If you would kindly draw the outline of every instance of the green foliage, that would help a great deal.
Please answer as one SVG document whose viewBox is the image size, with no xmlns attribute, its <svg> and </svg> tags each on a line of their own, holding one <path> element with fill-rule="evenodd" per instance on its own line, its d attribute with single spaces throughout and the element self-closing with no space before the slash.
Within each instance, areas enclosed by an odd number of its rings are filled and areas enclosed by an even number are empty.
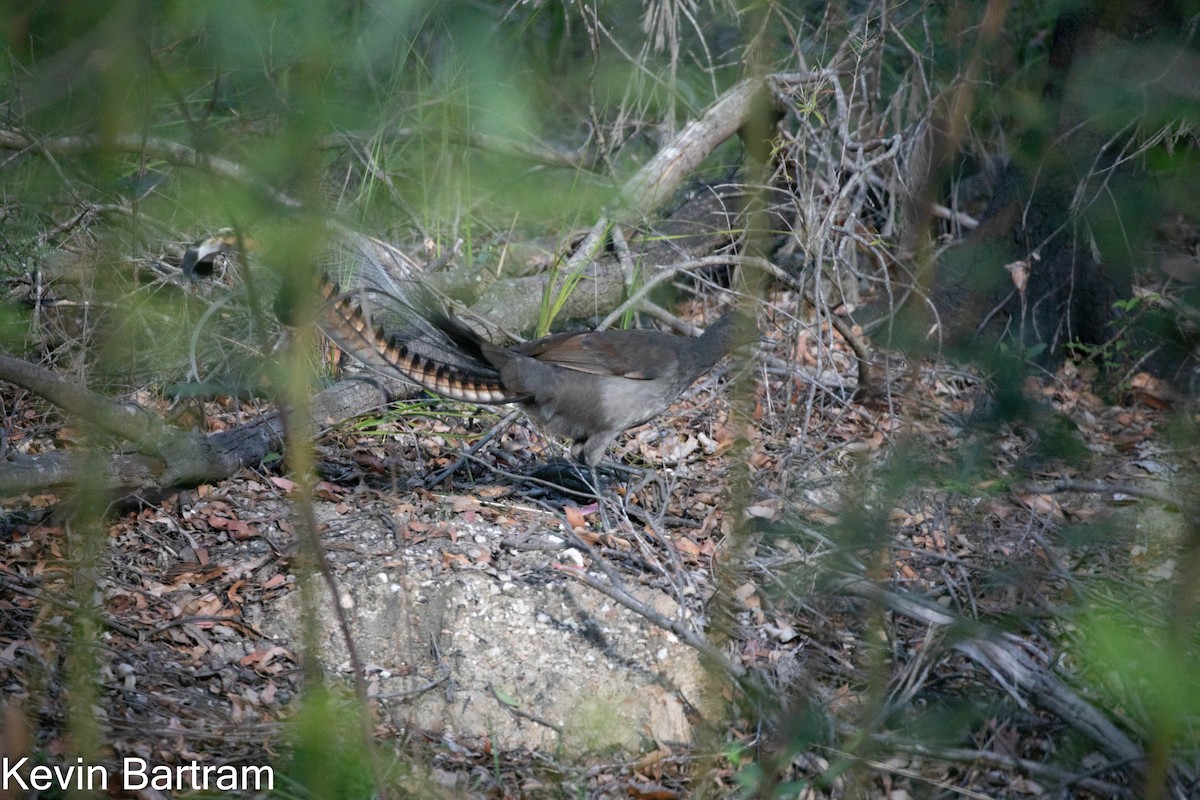
<svg viewBox="0 0 1200 800">
<path fill-rule="evenodd" d="M 1109 370 L 1119 365 L 1128 342 L 1122 338 L 1101 344 L 1089 344 L 1076 340 L 1066 343 L 1066 349 L 1070 355 L 1079 360 L 1090 361 L 1100 366 L 1105 370 Z"/>
<path fill-rule="evenodd" d="M 1148 624 L 1146 616 L 1136 608 L 1088 612 L 1080 622 L 1080 658 L 1090 671 L 1096 688 L 1106 695 L 1108 707 L 1125 709 L 1144 716 L 1142 720 L 1150 729 L 1177 732 L 1200 723 L 1200 686 L 1192 678 L 1200 668 L 1200 631 L 1191 630 L 1185 639 L 1169 628 Z M 1188 749 L 1196 753 L 1195 741 Z"/>
<path fill-rule="evenodd" d="M 492 408 L 471 407 L 456 408 L 438 399 L 435 405 L 418 399 L 413 401 L 392 403 L 380 414 L 361 417 L 354 421 L 350 428 L 357 436 L 391 438 L 396 435 L 399 426 L 406 426 L 420 419 L 434 419 L 442 421 L 459 421 L 464 423 L 470 420 L 481 420 L 484 430 L 498 419 L 499 412 Z M 468 432 L 460 433 L 454 430 L 438 433 L 439 438 L 446 439 L 458 447 L 469 447 L 478 436 Z"/>
<path fill-rule="evenodd" d="M 541 300 L 537 330 L 537 335 L 544 335 L 549 331 L 552 324 L 585 274 L 588 262 L 584 261 L 563 276 L 561 272 L 561 264 L 556 261 L 551 267 L 548 273 L 549 279 Z"/>
<path fill-rule="evenodd" d="M 307 694 L 301 711 L 287 722 L 293 744 L 288 762 L 277 773 L 276 796 L 296 800 L 366 800 L 376 795 L 373 760 L 377 763 L 385 759 L 383 750 L 373 755 L 365 751 L 363 739 L 364 712 L 351 698 L 315 687 Z M 427 796 L 437 796 L 434 787 L 425 787 L 425 793 L 418 789 L 422 782 L 415 778 L 410 766 L 393 762 L 386 770 L 386 783 L 390 786 L 401 786 Z"/>
<path fill-rule="evenodd" d="M 26 309 L 6 303 L 0 303 L 0 351 L 17 352 L 22 348 L 29 326 L 31 313 Z"/>
<path fill-rule="evenodd" d="M 1088 361 L 1098 366 L 1106 373 L 1115 374 L 1130 362 L 1130 354 L 1136 349 L 1133 338 L 1136 334 L 1135 318 L 1148 311 L 1153 301 L 1150 297 L 1132 296 L 1126 299 L 1114 301 L 1112 307 L 1117 318 L 1123 320 L 1124 324 L 1108 341 L 1096 344 L 1085 343 L 1077 339 L 1067 343 L 1064 348 L 1071 357 L 1080 361 Z M 1128 386 L 1118 386 L 1118 391 L 1126 391 Z"/>
</svg>

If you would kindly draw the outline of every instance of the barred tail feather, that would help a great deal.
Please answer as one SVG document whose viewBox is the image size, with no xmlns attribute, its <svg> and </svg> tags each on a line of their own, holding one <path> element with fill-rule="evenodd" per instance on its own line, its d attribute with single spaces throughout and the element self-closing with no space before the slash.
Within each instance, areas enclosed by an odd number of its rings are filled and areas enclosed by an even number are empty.
<svg viewBox="0 0 1200 800">
<path fill-rule="evenodd" d="M 334 283 L 322 276 L 320 288 L 326 304 L 318 315 L 318 326 L 337 346 L 368 367 L 384 374 L 398 375 L 429 390 L 454 400 L 484 404 L 497 404 L 511 402 L 522 398 L 505 389 L 496 370 L 477 362 L 469 353 L 450 350 L 445 342 L 408 336 L 404 332 L 390 333 L 373 324 L 361 307 L 351 296 L 342 294 Z M 445 331 L 446 338 L 452 343 L 462 333 Z"/>
</svg>

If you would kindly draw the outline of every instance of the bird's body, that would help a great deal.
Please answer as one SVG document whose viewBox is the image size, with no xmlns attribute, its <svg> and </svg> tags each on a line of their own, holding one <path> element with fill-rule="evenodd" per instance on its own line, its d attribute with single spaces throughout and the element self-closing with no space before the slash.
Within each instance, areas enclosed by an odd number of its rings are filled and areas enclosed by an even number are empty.
<svg viewBox="0 0 1200 800">
<path fill-rule="evenodd" d="M 738 344 L 738 314 L 730 313 L 718 320 L 700 338 L 687 338 L 649 330 L 587 332 L 558 334 L 507 348 L 484 343 L 481 352 L 498 370 L 504 387 L 522 396 L 521 407 L 548 432 L 571 440 L 573 456 L 592 467 L 599 461 L 608 445 L 623 431 L 646 422 L 662 413 L 682 392 Z"/>
</svg>

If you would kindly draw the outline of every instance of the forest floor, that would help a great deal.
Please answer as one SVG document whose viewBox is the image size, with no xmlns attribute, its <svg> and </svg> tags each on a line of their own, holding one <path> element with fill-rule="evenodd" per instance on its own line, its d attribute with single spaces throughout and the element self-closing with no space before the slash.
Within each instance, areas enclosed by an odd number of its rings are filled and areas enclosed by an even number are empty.
<svg viewBox="0 0 1200 800">
<path fill-rule="evenodd" d="M 127 755 L 164 763 L 275 764 L 298 745 L 292 719 L 305 686 L 306 641 L 315 646 L 329 683 L 353 697 L 352 662 L 361 663 L 373 736 L 390 746 L 387 775 L 422 796 L 683 797 L 705 786 L 716 793 L 809 779 L 835 796 L 925 796 L 953 788 L 980 796 L 1036 796 L 1069 786 L 1081 796 L 1133 796 L 1125 730 L 1137 729 L 1130 712 L 1098 689 L 1096 665 L 1065 658 L 1084 606 L 1114 612 L 1170 587 L 1183 520 L 1170 503 L 1175 479 L 1200 467 L 1200 456 L 1172 446 L 1173 413 L 1155 381 L 1141 377 L 1120 402 L 1103 401 L 1087 373 L 1071 363 L 1026 385 L 1042 422 L 977 424 L 978 380 L 943 365 L 925 364 L 916 380 L 897 371 L 888 401 L 864 407 L 835 385 L 853 373 L 849 351 L 816 360 L 822 330 L 763 316 L 764 349 L 809 371 L 808 380 L 749 358 L 704 379 L 661 419 L 625 435 L 609 455 L 644 471 L 605 477 L 602 503 L 557 487 L 539 469 L 561 452 L 519 419 L 449 478 L 428 482 L 498 419 L 475 408 L 417 403 L 324 432 L 318 439 L 312 518 L 349 628 L 343 629 L 302 540 L 304 493 L 281 460 L 216 484 L 122 499 L 100 514 L 81 513 L 68 490 L 0 500 L 4 632 L 0 636 L 10 729 L 26 727 L 35 752 L 66 752 L 84 598 L 99 634 L 89 651 L 98 679 L 90 699 L 103 740 L 96 757 L 114 766 Z M 0 383 L 7 449 L 21 458 L 95 442 L 47 403 Z M 196 425 L 218 431 L 265 412 L 257 402 L 190 402 Z M 739 370 L 754 385 L 751 418 L 738 423 L 727 389 Z M 327 733 L 332 750 L 353 754 L 356 731 L 352 725 Z M 727 661 L 704 668 L 693 642 L 712 643 Z M 142 403 L 178 419 L 180 408 L 143 394 Z M 1115 731 L 1088 732 L 1092 712 L 1115 723 Z M 747 496 L 731 494 L 729 477 L 748 474 Z M 1089 708 L 1074 720 L 1062 710 L 1077 700 Z"/>
</svg>

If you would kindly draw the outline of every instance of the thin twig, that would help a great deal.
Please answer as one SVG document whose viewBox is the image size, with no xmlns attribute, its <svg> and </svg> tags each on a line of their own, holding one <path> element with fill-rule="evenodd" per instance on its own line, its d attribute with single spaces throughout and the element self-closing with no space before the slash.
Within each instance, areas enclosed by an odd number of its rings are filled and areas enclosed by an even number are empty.
<svg viewBox="0 0 1200 800">
<path fill-rule="evenodd" d="M 431 488 L 440 484 L 456 472 L 470 459 L 499 434 L 508 428 L 521 414 L 520 410 L 515 409 L 506 415 L 468 449 L 462 452 L 458 458 L 450 465 L 428 477 L 425 482 L 426 488 Z"/>
<path fill-rule="evenodd" d="M 1139 487 L 1125 482 L 1087 481 L 1072 479 L 1062 479 L 1049 483 L 1025 482 L 1017 485 L 1018 490 L 1035 494 L 1051 494 L 1065 492 L 1078 492 L 1102 494 L 1123 494 L 1153 501 L 1170 508 L 1178 509 L 1182 507 L 1181 498 L 1171 497 L 1152 490 Z"/>
</svg>

